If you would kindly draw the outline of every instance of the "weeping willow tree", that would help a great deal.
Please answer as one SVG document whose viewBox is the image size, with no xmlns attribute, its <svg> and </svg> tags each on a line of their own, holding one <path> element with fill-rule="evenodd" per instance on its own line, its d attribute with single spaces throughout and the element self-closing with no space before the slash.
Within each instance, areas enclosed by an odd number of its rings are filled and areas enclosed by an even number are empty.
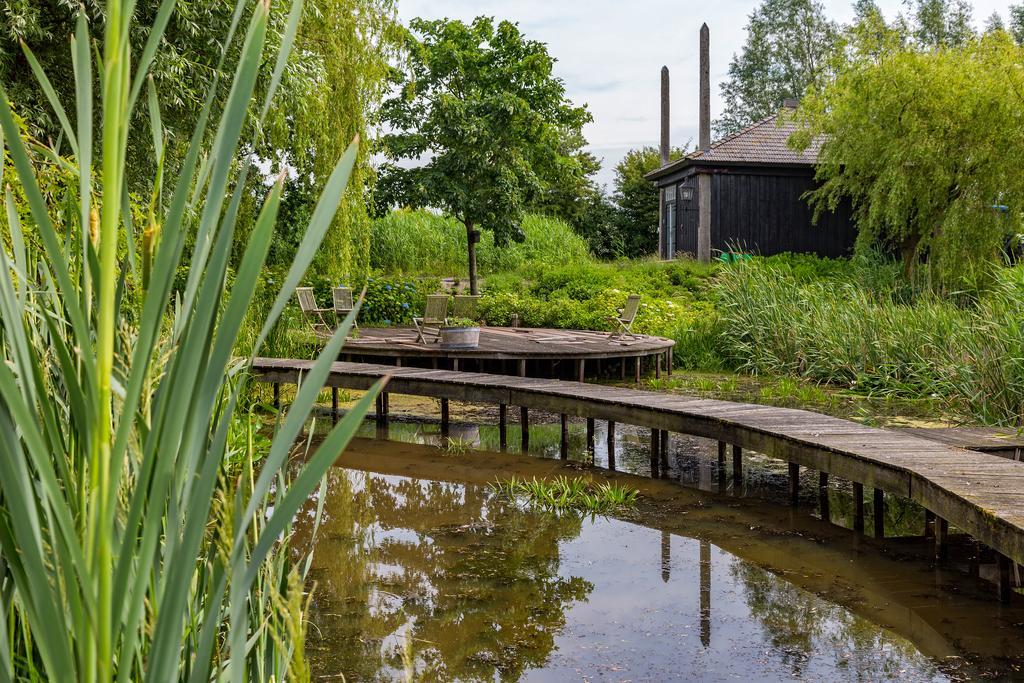
<svg viewBox="0 0 1024 683">
<path fill-rule="evenodd" d="M 395 0 L 307 0 L 287 65 L 281 75 L 273 107 L 267 112 L 246 113 L 247 138 L 256 141 L 237 150 L 239 163 L 255 154 L 265 168 L 285 163 L 292 171 L 282 202 L 282 225 L 272 246 L 270 264 L 287 264 L 291 259 L 316 197 L 337 159 L 355 136 L 361 137 L 361 152 L 351 184 L 312 269 L 328 277 L 367 269 L 370 227 L 365 208 L 374 183 L 366 152 L 368 123 L 381 96 L 398 36 Z M 241 56 L 241 45 L 222 42 L 235 20 L 232 1 L 179 0 L 163 31 L 160 48 L 152 57 L 150 74 L 161 94 L 162 123 L 167 133 L 165 168 L 172 177 L 187 151 L 191 132 L 212 80 L 229 78 Z M 73 33 L 79 4 L 62 0 L 40 0 L 29 3 L 0 1 L 0 78 L 17 113 L 27 121 L 30 137 L 59 148 L 68 144 L 59 120 L 31 69 L 29 54 L 47 74 L 57 97 L 65 106 L 72 106 L 75 90 L 74 69 L 65 39 Z M 130 169 L 149 169 L 154 151 L 143 110 L 135 112 L 128 133 L 126 161 Z M 133 7 L 138 23 L 132 27 L 131 60 L 136 63 L 162 4 L 159 0 L 138 0 Z M 275 54 L 287 34 L 290 3 L 270 3 L 266 40 L 269 54 Z M 80 7 L 95 27 L 103 29 L 109 12 L 108 3 L 86 0 Z M 249 179 L 251 193 L 260 201 L 269 193 L 270 181 L 253 172 Z M 214 116 L 223 110 L 228 93 L 218 90 L 210 107 Z M 255 83 L 254 94 L 263 98 L 271 81 L 264 76 Z M 252 217 L 260 204 L 244 197 L 241 213 Z M 133 192 L 146 193 L 150 188 L 138 185 L 143 174 L 129 174 Z M 240 21 L 249 21 L 254 7 L 246 7 Z M 261 129 L 258 139 L 252 135 L 258 125 Z M 233 266 L 242 254 L 236 249 Z"/>
<path fill-rule="evenodd" d="M 255 452 L 251 427 L 240 413 L 252 358 L 233 355 L 274 235 L 283 191 L 283 170 L 246 231 L 240 209 L 253 168 L 245 151 L 258 149 L 297 38 L 302 0 L 288 6 L 279 40 L 270 41 L 272 17 L 267 0 L 237 0 L 225 33 L 215 35 L 221 56 L 172 174 L 166 169 L 172 137 L 160 104 L 175 94 L 163 92 L 150 72 L 176 8 L 176 0 L 163 0 L 149 25 L 140 30 L 130 0 L 107 0 L 102 28 L 91 36 L 88 12 L 78 13 L 70 45 L 73 92 L 62 93 L 29 47 L 24 53 L 60 132 L 50 141 L 33 135 L 43 127 L 15 117 L 5 82 L 0 86 L 0 182 L 4 187 L 0 265 L 0 681 L 224 681 L 309 679 L 302 652 L 305 567 L 284 552 L 293 518 L 353 435 L 380 386 L 373 388 L 289 480 L 281 474 L 350 327 L 352 315 L 325 344 L 263 452 Z M 352 142 L 332 166 L 252 348 L 256 354 L 321 246 L 355 165 L 359 142 Z M 131 188 L 147 189 L 145 240 L 136 245 Z M 139 109 L 152 150 L 147 163 L 129 160 Z M 236 268 L 229 268 L 233 244 L 246 233 Z M 187 261 L 185 283 L 174 292 L 176 272 Z"/>
</svg>

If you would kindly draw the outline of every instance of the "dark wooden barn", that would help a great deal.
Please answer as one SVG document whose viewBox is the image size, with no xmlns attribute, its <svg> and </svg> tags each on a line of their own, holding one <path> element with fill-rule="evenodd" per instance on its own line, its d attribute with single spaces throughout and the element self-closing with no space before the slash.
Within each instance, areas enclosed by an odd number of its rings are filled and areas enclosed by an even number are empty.
<svg viewBox="0 0 1024 683">
<path fill-rule="evenodd" d="M 678 254 L 690 254 L 706 259 L 720 252 L 735 251 L 765 255 L 787 252 L 812 253 L 829 258 L 850 254 L 856 234 L 849 205 L 840 206 L 836 212 L 820 215 L 816 223 L 804 194 L 815 188 L 814 169 L 819 146 L 813 145 L 802 153 L 790 149 L 785 142 L 796 128 L 787 112 L 794 103 L 787 103 L 780 113 L 662 167 L 646 176 L 659 187 L 662 200 L 659 246 L 662 258 L 673 258 Z M 698 242 L 702 227 L 709 236 L 709 250 Z M 702 188 L 710 196 L 701 197 Z M 702 226 L 701 213 L 706 212 Z"/>
</svg>

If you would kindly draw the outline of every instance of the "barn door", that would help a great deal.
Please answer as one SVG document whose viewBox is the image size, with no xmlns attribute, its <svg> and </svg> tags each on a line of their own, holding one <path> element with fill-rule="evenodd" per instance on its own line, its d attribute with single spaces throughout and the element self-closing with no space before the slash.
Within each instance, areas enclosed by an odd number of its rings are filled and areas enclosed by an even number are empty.
<svg viewBox="0 0 1024 683">
<path fill-rule="evenodd" d="M 697 250 L 697 235 L 699 219 L 698 203 L 698 189 L 696 176 L 691 176 L 683 181 L 677 188 L 677 228 L 675 244 L 675 251 L 695 255 Z"/>
</svg>

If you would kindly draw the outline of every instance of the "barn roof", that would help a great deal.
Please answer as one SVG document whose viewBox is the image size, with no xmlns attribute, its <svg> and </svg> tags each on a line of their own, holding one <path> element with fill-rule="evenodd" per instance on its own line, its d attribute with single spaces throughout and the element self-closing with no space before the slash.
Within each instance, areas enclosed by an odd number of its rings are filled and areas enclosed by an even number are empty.
<svg viewBox="0 0 1024 683">
<path fill-rule="evenodd" d="M 788 146 L 787 139 L 797 130 L 798 126 L 792 115 L 785 109 L 779 114 L 773 115 L 715 142 L 706 150 L 697 150 L 650 173 L 646 177 L 652 180 L 663 177 L 689 166 L 704 166 L 718 164 L 732 165 L 785 166 L 812 166 L 816 163 L 821 145 L 821 140 L 815 140 L 808 148 L 801 152 L 794 150 Z"/>
</svg>

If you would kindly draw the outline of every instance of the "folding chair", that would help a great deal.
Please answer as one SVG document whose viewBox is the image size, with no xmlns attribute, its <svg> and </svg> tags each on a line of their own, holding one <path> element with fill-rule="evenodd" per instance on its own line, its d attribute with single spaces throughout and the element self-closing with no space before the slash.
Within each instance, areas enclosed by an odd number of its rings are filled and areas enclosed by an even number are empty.
<svg viewBox="0 0 1024 683">
<path fill-rule="evenodd" d="M 636 335 L 632 332 L 631 328 L 638 311 L 641 297 L 638 295 L 630 295 L 622 309 L 618 309 L 618 314 L 614 320 L 618 326 L 616 331 L 609 335 L 609 338 L 628 336 L 635 339 Z"/>
<path fill-rule="evenodd" d="M 336 287 L 332 289 L 333 297 L 333 309 L 338 323 L 340 324 L 354 308 L 353 291 L 351 287 Z M 354 327 L 358 328 L 358 324 L 353 320 Z"/>
<path fill-rule="evenodd" d="M 454 295 L 452 317 L 457 318 L 465 318 L 473 320 L 477 320 L 477 305 L 481 295 Z"/>
<path fill-rule="evenodd" d="M 426 296 L 426 303 L 423 317 L 413 317 L 413 323 L 417 332 L 416 342 L 427 343 L 423 332 L 427 330 L 428 326 L 439 327 L 445 325 L 447 321 L 448 298 L 448 294 L 435 294 Z M 439 329 L 434 332 L 436 342 L 440 338 L 440 333 Z"/>
<path fill-rule="evenodd" d="M 324 308 L 319 308 L 316 303 L 313 288 L 309 287 L 296 287 L 296 295 L 301 309 L 305 319 L 315 334 L 322 337 L 330 337 L 333 333 L 333 329 L 325 320 L 323 314 L 327 312 L 332 312 L 334 309 Z"/>
</svg>

